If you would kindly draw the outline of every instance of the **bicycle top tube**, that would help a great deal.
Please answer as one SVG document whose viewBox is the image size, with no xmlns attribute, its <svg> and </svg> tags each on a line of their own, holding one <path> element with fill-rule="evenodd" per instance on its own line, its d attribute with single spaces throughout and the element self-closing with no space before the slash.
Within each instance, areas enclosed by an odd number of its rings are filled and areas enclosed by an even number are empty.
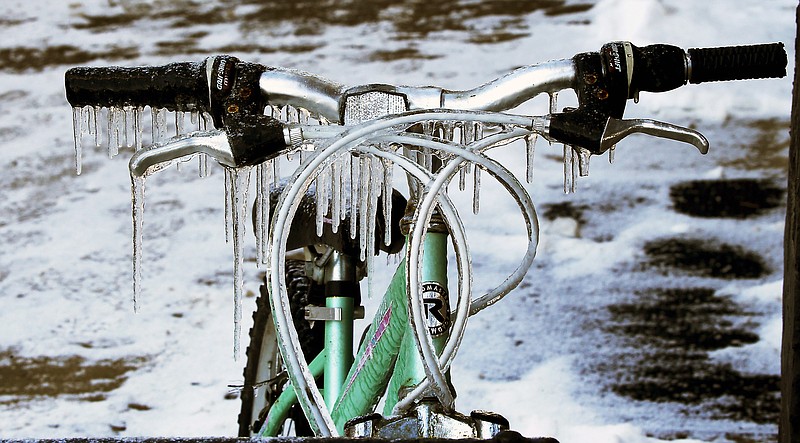
<svg viewBox="0 0 800 443">
<path fill-rule="evenodd" d="M 426 86 L 421 87 L 381 85 L 368 85 L 349 88 L 330 80 L 303 71 L 275 68 L 262 73 L 259 82 L 262 93 L 269 98 L 269 103 L 280 106 L 287 105 L 313 110 L 330 121 L 337 122 L 341 120 L 341 104 L 348 95 L 377 91 L 400 96 L 408 103 L 406 110 L 440 108 L 472 110 L 503 111 L 513 108 L 542 93 L 552 93 L 572 87 L 575 77 L 576 69 L 572 59 L 562 59 L 523 67 L 475 88 L 467 90 L 449 90 L 438 87 Z"/>
</svg>

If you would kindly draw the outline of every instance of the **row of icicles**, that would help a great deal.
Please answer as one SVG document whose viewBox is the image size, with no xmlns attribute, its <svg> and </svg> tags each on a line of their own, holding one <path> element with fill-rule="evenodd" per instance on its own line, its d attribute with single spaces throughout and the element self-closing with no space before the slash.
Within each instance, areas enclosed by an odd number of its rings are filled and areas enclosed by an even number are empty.
<svg viewBox="0 0 800 443">
<path fill-rule="evenodd" d="M 393 166 L 390 161 L 367 155 L 341 155 L 320 172 L 315 184 L 315 216 L 317 235 L 321 235 L 327 222 L 335 234 L 350 211 L 349 231 L 353 240 L 357 235 L 361 261 L 366 263 L 368 277 L 372 275 L 375 246 L 375 222 L 378 211 L 383 211 L 385 243 L 391 243 L 392 229 L 390 224 L 392 208 Z M 269 255 L 270 191 L 278 187 L 283 177 L 281 171 L 282 159 L 274 159 L 255 166 L 235 169 L 225 168 L 225 224 L 226 240 L 233 243 L 234 297 L 234 355 L 238 358 L 243 287 L 244 235 L 250 206 L 248 198 L 252 175 L 255 170 L 255 187 L 254 217 L 257 263 L 264 264 Z M 80 174 L 83 154 L 83 139 L 92 138 L 96 148 L 101 146 L 101 127 L 106 126 L 107 155 L 112 159 L 123 148 L 142 149 L 145 129 L 143 107 L 105 107 L 73 107 L 76 174 Z M 151 109 L 151 143 L 166 142 L 169 136 L 185 134 L 195 130 L 202 131 L 212 127 L 210 115 L 196 112 L 174 112 L 171 119 L 166 109 Z M 144 177 L 132 177 L 133 248 L 133 309 L 138 311 L 141 285 L 144 191 Z M 482 123 L 464 122 L 440 123 L 422 122 L 421 133 L 465 144 L 483 138 L 487 129 Z M 564 147 L 565 192 L 575 192 L 575 175 L 588 173 L 588 151 Z M 285 122 L 304 124 L 331 124 L 323 117 L 314 118 L 309 111 L 301 108 L 269 106 L 266 110 L 268 114 Z M 477 214 L 480 208 L 481 169 L 467 164 L 459 171 L 459 190 L 466 190 L 466 175 L 472 174 L 473 212 Z M 430 171 L 433 167 L 434 152 L 395 147 Z M 526 137 L 527 182 L 532 183 L 536 133 Z M 299 155 L 299 168 L 305 163 L 312 153 L 313 146 L 304 146 L 296 153 L 286 155 L 289 162 Z M 209 174 L 207 157 L 199 154 L 199 174 L 204 177 Z M 104 113 L 106 118 L 105 125 L 100 124 Z M 190 124 L 186 125 L 187 113 Z"/>
</svg>

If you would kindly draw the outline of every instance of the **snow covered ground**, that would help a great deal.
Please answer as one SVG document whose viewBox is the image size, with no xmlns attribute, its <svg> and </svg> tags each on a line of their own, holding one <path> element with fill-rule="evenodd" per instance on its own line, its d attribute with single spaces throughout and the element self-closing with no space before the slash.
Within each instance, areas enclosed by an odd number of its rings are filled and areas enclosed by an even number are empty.
<svg viewBox="0 0 800 443">
<path fill-rule="evenodd" d="M 157 175 L 148 180 L 142 308 L 134 315 L 130 300 L 130 191 L 125 154 L 109 161 L 101 148 L 85 151 L 82 176 L 73 175 L 71 113 L 63 92 L 63 71 L 75 65 L 143 65 L 195 59 L 222 52 L 263 64 L 303 69 L 345 83 L 433 84 L 451 89 L 471 88 L 522 65 L 599 49 L 608 40 L 629 40 L 638 45 L 666 42 L 687 48 L 782 41 L 794 61 L 795 1 L 725 0 L 470 1 L 414 2 L 297 2 L 101 1 L 61 2 L 30 0 L 3 2 L 0 12 L 0 290 L 0 438 L 94 436 L 234 436 L 239 403 L 227 386 L 241 382 L 242 361 L 233 361 L 231 247 L 224 242 L 222 173 L 200 180 L 192 167 Z M 643 94 L 639 104 L 629 106 L 627 115 L 652 117 L 700 129 L 711 140 L 711 152 L 703 158 L 686 145 L 636 136 L 619 145 L 614 165 L 594 158 L 589 179 L 579 179 L 577 195 L 561 193 L 560 146 L 538 145 L 535 182 L 529 188 L 540 213 L 543 237 L 536 262 L 521 288 L 472 320 L 453 374 L 460 410 L 485 409 L 503 413 L 524 436 L 553 436 L 564 442 L 771 441 L 776 433 L 785 175 L 792 68 L 785 79 L 690 86 L 668 94 Z M 521 222 L 511 200 L 486 184 L 480 217 L 467 217 L 478 291 L 492 287 L 513 269 L 521 253 Z M 248 249 L 247 288 L 255 292 L 259 274 L 253 246 Z M 507 164 L 522 164 L 522 145 L 496 155 Z M 545 101 L 537 100 L 519 112 L 544 113 Z M 245 318 L 255 305 L 252 296 L 245 299 Z M 468 205 L 469 195 L 454 194 Z"/>
</svg>

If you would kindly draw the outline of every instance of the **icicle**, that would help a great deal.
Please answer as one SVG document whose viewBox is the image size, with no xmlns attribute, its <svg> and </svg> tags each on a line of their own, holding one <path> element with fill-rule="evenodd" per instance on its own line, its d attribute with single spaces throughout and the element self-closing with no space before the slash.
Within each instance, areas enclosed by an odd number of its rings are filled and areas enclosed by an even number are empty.
<svg viewBox="0 0 800 443">
<path fill-rule="evenodd" d="M 347 216 L 348 192 L 346 192 L 348 182 L 352 186 L 356 185 L 350 182 L 351 179 L 350 174 L 353 156 L 348 152 L 342 155 L 340 173 L 341 178 L 340 211 L 339 210 L 340 220 L 344 220 Z"/>
<path fill-rule="evenodd" d="M 152 140 L 154 144 L 164 141 L 166 139 L 166 135 L 167 123 L 166 125 L 167 110 L 164 108 L 155 108 L 155 109 L 151 107 L 152 127 Z"/>
<path fill-rule="evenodd" d="M 608 160 L 610 164 L 613 164 L 615 159 L 615 154 L 616 146 L 614 145 L 609 149 L 608 154 Z"/>
<path fill-rule="evenodd" d="M 76 174 L 80 175 L 82 171 L 82 138 L 84 129 L 82 125 L 83 117 L 83 109 L 79 107 L 73 107 L 73 125 L 74 137 L 75 159 L 75 166 Z"/>
<path fill-rule="evenodd" d="M 231 220 L 232 197 L 234 189 L 233 178 L 233 170 L 229 169 L 225 169 L 224 181 L 225 203 L 225 239 L 226 243 L 230 242 L 230 235 L 232 219 Z"/>
<path fill-rule="evenodd" d="M 307 125 L 310 117 L 310 113 L 307 109 L 300 107 L 302 108 L 297 108 L 298 116 L 298 123 L 302 125 Z"/>
<path fill-rule="evenodd" d="M 133 233 L 133 257 L 132 261 L 133 269 L 133 304 L 134 312 L 138 312 L 139 308 L 139 297 L 141 293 L 141 270 L 143 250 L 143 219 L 145 199 L 144 193 L 145 177 L 132 177 L 132 211 Z"/>
<path fill-rule="evenodd" d="M 330 213 L 332 233 L 337 233 L 341 221 L 342 203 L 342 195 L 343 179 L 342 175 L 344 158 L 349 156 L 346 152 L 344 155 L 334 161 L 331 166 L 331 215 Z"/>
<path fill-rule="evenodd" d="M 392 225 L 391 221 L 392 207 L 393 179 L 392 180 L 393 166 L 389 159 L 383 159 L 383 170 L 384 174 L 382 179 L 383 187 L 382 193 L 383 197 L 382 204 L 383 215 L 385 224 L 384 227 L 384 245 L 389 246 L 392 240 Z"/>
<path fill-rule="evenodd" d="M 466 188 L 466 175 L 467 171 L 466 164 L 464 164 L 460 167 L 459 172 L 459 190 L 463 192 Z"/>
<path fill-rule="evenodd" d="M 248 207 L 247 197 L 251 168 L 248 167 L 230 171 L 232 184 L 231 189 L 231 214 L 233 233 L 234 267 L 233 265 L 234 279 L 234 359 L 238 360 L 240 344 L 242 307 L 243 281 L 243 265 L 244 255 L 243 248 L 246 220 L 246 215 Z"/>
<path fill-rule="evenodd" d="M 369 220 L 368 213 L 371 196 L 372 187 L 370 182 L 371 176 L 371 161 L 369 157 L 365 155 L 360 157 L 360 176 L 359 183 L 360 193 L 358 205 L 359 217 L 359 222 L 358 231 L 360 251 L 360 260 L 365 262 L 367 253 L 367 233 L 370 224 L 374 224 L 374 220 Z"/>
<path fill-rule="evenodd" d="M 199 114 L 197 110 L 193 110 L 190 114 L 190 123 L 193 125 L 197 126 L 199 123 Z M 200 130 L 200 128 L 198 125 L 198 130 Z"/>
<path fill-rule="evenodd" d="M 134 142 L 134 149 L 137 151 L 141 149 L 143 144 L 142 140 L 143 132 L 143 124 L 142 120 L 143 108 L 141 107 L 137 107 L 133 109 Z"/>
<path fill-rule="evenodd" d="M 177 111 L 175 113 L 175 117 L 176 135 L 180 135 L 186 133 L 185 128 L 185 112 Z"/>
<path fill-rule="evenodd" d="M 277 157 L 272 161 L 273 169 L 273 176 L 272 174 L 274 188 L 275 187 L 279 187 L 280 183 L 280 161 Z"/>
<path fill-rule="evenodd" d="M 316 232 L 318 237 L 322 236 L 324 229 L 324 225 L 325 217 L 328 212 L 328 204 L 330 200 L 330 188 L 328 184 L 328 178 L 330 171 L 328 167 L 323 167 L 316 179 L 316 191 L 315 195 L 316 201 Z"/>
<path fill-rule="evenodd" d="M 122 137 L 123 141 L 122 146 L 126 147 L 131 147 L 130 138 L 129 134 L 131 133 L 130 126 L 133 122 L 132 113 L 133 106 L 125 106 L 122 110 L 121 116 L 123 120 L 122 125 Z"/>
<path fill-rule="evenodd" d="M 351 185 L 350 212 L 350 233 L 351 239 L 355 239 L 357 233 L 359 209 L 359 204 L 360 200 L 359 196 L 359 192 L 363 182 L 360 181 L 360 177 L 361 157 L 355 157 L 350 159 L 351 165 L 350 171 L 351 177 L 350 181 Z"/>
<path fill-rule="evenodd" d="M 566 145 L 563 146 L 564 170 L 564 194 L 574 193 L 576 190 L 576 166 L 575 152 L 573 151 L 573 147 Z"/>
<path fill-rule="evenodd" d="M 485 127 L 484 123 L 480 122 L 476 122 L 475 125 L 475 140 L 480 140 L 484 138 Z"/>
<path fill-rule="evenodd" d="M 208 155 L 204 153 L 200 153 L 198 156 L 198 173 L 201 178 L 209 177 Z"/>
<path fill-rule="evenodd" d="M 587 149 L 581 148 L 577 148 L 578 160 L 578 165 L 579 173 L 581 177 L 585 177 L 589 175 L 589 165 L 591 154 Z"/>
<path fill-rule="evenodd" d="M 257 263 L 267 263 L 267 251 L 270 207 L 270 187 L 272 179 L 272 169 L 271 160 L 261 164 L 257 168 L 257 180 L 256 187 L 257 191 L 256 210 L 256 231 L 255 233 L 257 241 Z"/>
<path fill-rule="evenodd" d="M 91 106 L 87 106 L 85 109 L 88 134 L 94 137 L 95 146 L 100 147 L 99 138 L 97 120 L 97 115 L 99 111 L 98 107 Z"/>
<path fill-rule="evenodd" d="M 558 110 L 558 93 L 554 92 L 549 94 L 549 110 L 550 114 L 555 114 Z"/>
<path fill-rule="evenodd" d="M 367 211 L 367 228 L 366 232 L 361 234 L 366 236 L 366 259 L 368 282 L 368 294 L 373 294 L 373 290 L 372 286 L 374 273 L 374 265 L 376 236 L 375 232 L 376 228 L 376 218 L 378 202 L 378 198 L 383 188 L 382 183 L 384 172 L 382 162 L 380 158 L 370 157 L 370 169 L 371 175 L 369 191 L 369 199 Z"/>
<path fill-rule="evenodd" d="M 473 186 L 473 213 L 477 215 L 480 209 L 480 202 L 479 204 L 480 196 L 480 187 L 481 183 L 480 178 L 480 169 L 476 164 L 473 171 L 473 177 L 474 181 Z"/>
<path fill-rule="evenodd" d="M 443 138 L 446 140 L 450 141 L 454 141 L 454 123 L 449 121 L 443 123 Z"/>
<path fill-rule="evenodd" d="M 120 117 L 119 119 L 120 108 L 110 107 L 108 111 L 107 121 L 108 125 L 108 136 L 107 153 L 109 158 L 112 158 L 118 154 L 120 142 Z"/>
<path fill-rule="evenodd" d="M 264 197 L 263 178 L 263 174 L 265 167 L 263 163 L 255 166 L 256 176 L 256 194 L 254 208 L 254 233 L 256 240 L 256 262 L 257 266 L 260 266 L 263 260 L 264 255 L 263 242 L 263 230 L 261 229 L 263 221 L 264 215 L 262 202 Z"/>
<path fill-rule="evenodd" d="M 534 174 L 533 164 L 534 160 L 535 149 L 535 145 L 538 139 L 538 133 L 530 133 L 525 138 L 526 145 L 527 163 L 527 171 L 526 178 L 528 183 L 532 183 Z"/>
</svg>

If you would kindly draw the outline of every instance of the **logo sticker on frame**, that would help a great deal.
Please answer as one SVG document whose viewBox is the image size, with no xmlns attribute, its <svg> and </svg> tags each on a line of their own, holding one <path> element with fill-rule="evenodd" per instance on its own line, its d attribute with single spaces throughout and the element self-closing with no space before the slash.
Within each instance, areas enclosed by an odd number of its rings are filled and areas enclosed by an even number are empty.
<svg viewBox="0 0 800 443">
<path fill-rule="evenodd" d="M 422 284 L 422 295 L 425 308 L 426 324 L 432 337 L 436 337 L 448 332 L 451 324 L 448 293 L 446 288 L 436 282 L 426 282 Z"/>
</svg>

